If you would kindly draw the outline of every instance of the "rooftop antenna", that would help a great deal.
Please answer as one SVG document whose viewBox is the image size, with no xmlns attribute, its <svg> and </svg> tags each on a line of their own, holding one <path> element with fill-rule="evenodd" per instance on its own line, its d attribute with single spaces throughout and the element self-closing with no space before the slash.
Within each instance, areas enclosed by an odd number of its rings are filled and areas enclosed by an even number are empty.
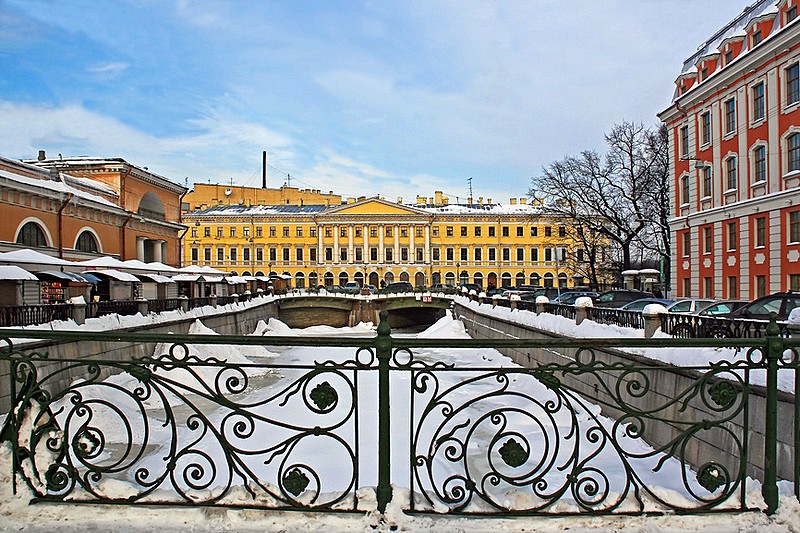
<svg viewBox="0 0 800 533">
<path fill-rule="evenodd" d="M 469 198 L 473 198 L 472 179 L 474 178 L 470 177 L 469 177 L 467 181 L 468 181 L 469 191 Z"/>
<path fill-rule="evenodd" d="M 287 173 L 287 186 L 290 187 L 291 187 L 291 177 L 290 173 Z"/>
<path fill-rule="evenodd" d="M 267 188 L 267 152 L 265 149 L 262 153 L 262 188 L 265 189 Z"/>
</svg>

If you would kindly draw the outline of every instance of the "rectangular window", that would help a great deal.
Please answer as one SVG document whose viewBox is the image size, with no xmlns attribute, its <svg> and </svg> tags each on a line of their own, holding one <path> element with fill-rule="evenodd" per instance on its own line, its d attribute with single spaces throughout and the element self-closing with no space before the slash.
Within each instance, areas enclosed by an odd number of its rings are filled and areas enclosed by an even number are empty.
<svg viewBox="0 0 800 533">
<path fill-rule="evenodd" d="M 690 179 L 688 175 L 681 176 L 681 204 L 684 205 L 689 204 L 690 192 Z"/>
<path fill-rule="evenodd" d="M 725 52 L 724 57 L 724 61 L 725 65 L 728 65 L 733 59 L 733 54 L 732 50 L 729 50 Z"/>
<path fill-rule="evenodd" d="M 482 228 L 479 226 L 475 226 L 474 229 L 474 236 L 476 237 L 480 237 L 482 233 Z"/>
<path fill-rule="evenodd" d="M 437 246 L 436 248 L 432 248 L 431 253 L 432 251 L 432 261 L 440 261 L 440 250 Z"/>
<path fill-rule="evenodd" d="M 451 247 L 447 247 L 446 250 L 446 260 L 449 261 L 453 261 L 454 259 L 454 249 Z"/>
<path fill-rule="evenodd" d="M 468 229 L 466 226 L 461 226 L 460 229 L 460 236 L 463 237 L 467 237 L 467 233 Z"/>
<path fill-rule="evenodd" d="M 516 229 L 516 236 L 519 237 L 523 237 L 524 235 L 524 229 L 522 226 L 518 226 Z"/>
<path fill-rule="evenodd" d="M 536 226 L 531 226 L 530 231 L 530 236 L 533 237 L 537 237 L 538 235 L 538 227 Z"/>
<path fill-rule="evenodd" d="M 400 237 L 403 238 L 407 238 L 408 236 L 408 227 L 406 226 L 401 226 L 400 229 Z"/>
<path fill-rule="evenodd" d="M 348 236 L 347 231 L 347 227 L 340 227 L 340 236 L 341 238 L 345 238 Z M 288 234 L 284 236 L 287 236 L 288 238 Z"/>
<path fill-rule="evenodd" d="M 729 134 L 734 132 L 736 128 L 736 102 L 734 98 L 732 98 L 724 102 L 725 114 L 725 133 Z"/>
<path fill-rule="evenodd" d="M 340 261 L 345 262 L 347 261 L 348 257 L 348 249 L 345 247 L 341 247 L 340 250 Z"/>
<path fill-rule="evenodd" d="M 356 247 L 354 250 L 355 261 L 359 262 L 363 262 L 363 248 L 361 247 Z"/>
<path fill-rule="evenodd" d="M 269 261 L 271 262 L 275 262 L 277 257 L 277 252 L 276 248 L 270 248 L 269 251 Z"/>
<path fill-rule="evenodd" d="M 758 121 L 765 118 L 765 87 L 763 82 L 762 82 L 753 87 L 753 120 Z"/>
<path fill-rule="evenodd" d="M 681 150 L 680 157 L 687 157 L 689 153 L 689 126 L 683 126 L 680 130 L 680 144 Z"/>
<path fill-rule="evenodd" d="M 796 63 L 787 69 L 786 70 L 786 83 L 787 105 L 791 105 L 800 102 L 800 64 Z"/>
<path fill-rule="evenodd" d="M 536 263 L 539 259 L 538 248 L 534 247 L 532 248 L 531 249 L 531 261 Z"/>
<path fill-rule="evenodd" d="M 756 291 L 755 298 L 760 298 L 766 296 L 767 291 L 766 290 L 766 277 L 763 275 L 756 275 L 755 278 L 755 287 Z"/>
<path fill-rule="evenodd" d="M 766 217 L 760 217 L 756 219 L 755 234 L 755 247 L 765 247 L 766 241 Z"/>
<path fill-rule="evenodd" d="M 800 211 L 793 211 L 789 213 L 789 242 L 793 244 L 796 243 L 800 243 Z"/>
<path fill-rule="evenodd" d="M 332 228 L 330 227 L 325 227 L 324 230 L 324 236 L 327 238 L 331 238 L 333 234 L 332 232 Z M 273 236 L 275 235 L 270 235 Z"/>
<path fill-rule="evenodd" d="M 317 249 L 313 247 L 309 249 L 309 260 L 313 262 L 317 262 Z"/>
<path fill-rule="evenodd" d="M 377 238 L 378 236 L 378 228 L 374 226 L 370 226 L 369 231 L 371 239 L 372 238 Z"/>
<path fill-rule="evenodd" d="M 400 250 L 400 256 L 401 262 L 408 262 L 409 258 L 409 251 L 407 247 L 401 247 Z"/>
<path fill-rule="evenodd" d="M 700 81 L 701 81 L 705 80 L 708 76 L 708 69 L 707 67 L 703 67 L 700 72 Z"/>
<path fill-rule="evenodd" d="M 754 151 L 754 183 L 762 182 L 766 180 L 766 148 L 763 146 L 759 146 Z"/>
<path fill-rule="evenodd" d="M 798 7 L 795 5 L 788 9 L 786 13 L 786 22 L 787 24 L 797 18 L 798 11 Z"/>
<path fill-rule="evenodd" d="M 303 228 L 301 227 L 297 227 L 296 230 L 296 237 L 298 238 L 302 238 L 303 236 Z"/>
<path fill-rule="evenodd" d="M 423 237 L 423 233 L 424 229 L 423 226 L 415 226 L 415 236 L 418 237 Z"/>
<path fill-rule="evenodd" d="M 301 262 L 304 260 L 304 250 L 302 247 L 298 247 L 295 249 L 296 253 L 296 261 Z"/>
<path fill-rule="evenodd" d="M 256 227 L 256 237 L 258 238 L 262 238 L 263 236 L 263 229 L 261 226 L 257 226 L 259 227 Z"/>
<path fill-rule="evenodd" d="M 363 232 L 362 234 L 363 228 L 362 226 L 356 226 L 354 229 L 355 237 L 358 238 L 362 238 L 363 236 Z"/>
<path fill-rule="evenodd" d="M 286 247 L 282 248 L 282 258 L 283 262 L 289 262 L 290 260 L 290 249 L 289 247 Z"/>
<path fill-rule="evenodd" d="M 233 247 L 234 248 L 230 248 L 230 261 L 233 262 L 237 261 L 237 248 Z"/>
<path fill-rule="evenodd" d="M 332 247 L 326 247 L 324 250 L 324 260 L 327 262 L 331 262 L 333 259 L 333 251 Z"/>
<path fill-rule="evenodd" d="M 388 262 L 392 262 L 393 260 L 393 248 L 386 248 L 385 251 L 385 261 Z"/>
<path fill-rule="evenodd" d="M 222 247 L 218 247 L 217 250 L 217 261 L 219 262 L 223 262 L 224 260 L 224 248 Z"/>
<path fill-rule="evenodd" d="M 548 248 L 545 248 L 545 262 L 552 262 L 553 258 L 552 252 L 552 248 Z"/>
<path fill-rule="evenodd" d="M 257 248 L 256 251 L 256 261 L 261 262 L 265 261 L 264 260 L 264 249 L 262 248 Z M 312 248 L 312 252 L 317 250 L 313 249 Z"/>
<path fill-rule="evenodd" d="M 276 237 L 276 227 L 272 226 L 269 229 L 269 237 L 274 238 Z M 328 236 L 330 236 L 329 234 Z"/>
<path fill-rule="evenodd" d="M 211 228 L 207 226 L 205 227 L 204 228 L 204 237 L 210 237 L 211 235 Z"/>
<path fill-rule="evenodd" d="M 730 222 L 727 226 L 728 239 L 727 240 L 727 251 L 736 251 L 738 243 L 738 239 L 737 222 Z"/>
<path fill-rule="evenodd" d="M 736 157 L 731 157 L 726 160 L 726 190 L 733 190 L 737 189 L 738 178 L 737 173 L 737 161 Z"/>
<path fill-rule="evenodd" d="M 370 255 L 370 261 L 375 262 L 379 261 L 378 260 L 378 248 L 376 247 L 370 247 L 369 251 Z"/>
<path fill-rule="evenodd" d="M 520 248 L 516 248 L 516 260 L 519 261 L 524 261 L 524 248 L 518 247 Z"/>
<path fill-rule="evenodd" d="M 505 226 L 503 227 L 502 228 L 502 237 L 509 237 L 510 234 L 509 227 Z"/>
<path fill-rule="evenodd" d="M 288 227 L 283 227 L 282 230 L 282 236 L 285 238 L 289 238 L 290 234 L 290 228 Z"/>
<path fill-rule="evenodd" d="M 707 227 L 703 229 L 704 244 L 703 253 L 706 254 L 711 254 L 713 250 L 713 235 L 712 228 Z"/>
<path fill-rule="evenodd" d="M 243 250 L 243 255 L 242 259 L 245 263 L 250 261 L 250 255 L 251 249 L 248 247 L 244 247 Z"/>
<path fill-rule="evenodd" d="M 468 249 L 464 247 L 460 247 L 460 260 L 463 261 L 467 261 L 468 259 Z"/>
<path fill-rule="evenodd" d="M 229 230 L 229 235 L 231 238 L 235 238 L 236 236 L 236 228 L 234 227 L 230 227 Z"/>
<path fill-rule="evenodd" d="M 800 171 L 800 133 L 794 133 L 787 138 L 787 142 L 788 172 Z"/>
<path fill-rule="evenodd" d="M 510 259 L 510 249 L 506 248 L 503 248 L 502 251 L 502 261 L 509 261 Z"/>
<path fill-rule="evenodd" d="M 738 298 L 738 278 L 735 276 L 728 276 L 728 298 L 733 299 Z"/>
<path fill-rule="evenodd" d="M 577 261 L 579 262 L 583 262 L 585 259 L 584 254 L 584 250 L 585 249 L 581 248 L 577 250 Z"/>
<path fill-rule="evenodd" d="M 492 247 L 491 246 L 488 250 L 488 260 L 491 261 L 496 261 L 496 248 Z"/>
<path fill-rule="evenodd" d="M 683 257 L 689 257 L 691 248 L 691 234 L 687 231 L 682 234 L 682 253 Z"/>
<path fill-rule="evenodd" d="M 222 238 L 223 236 L 223 228 L 221 227 L 217 227 L 216 230 L 216 237 L 218 238 Z"/>
<path fill-rule="evenodd" d="M 451 226 L 447 226 L 446 229 L 446 236 L 449 237 L 453 237 L 454 233 L 454 228 Z"/>
<path fill-rule="evenodd" d="M 248 227 L 244 227 L 243 230 L 243 237 L 245 238 L 249 238 L 250 234 L 250 228 Z"/>
<path fill-rule="evenodd" d="M 692 279 L 686 278 L 682 280 L 683 284 L 683 292 L 682 296 L 685 297 L 691 297 L 691 280 Z"/>
<path fill-rule="evenodd" d="M 312 237 L 317 237 L 317 227 L 315 226 L 313 226 L 309 228 L 309 236 Z"/>
<path fill-rule="evenodd" d="M 566 237 L 566 227 L 564 226 L 560 226 L 558 231 L 560 239 Z"/>
<path fill-rule="evenodd" d="M 438 226 L 433 226 L 432 229 L 432 236 L 435 237 L 439 237 L 440 235 L 440 230 Z"/>
<path fill-rule="evenodd" d="M 482 248 L 478 247 L 477 246 L 474 250 L 474 260 L 477 261 L 482 261 Z"/>
<path fill-rule="evenodd" d="M 494 226 L 490 226 L 488 229 L 488 233 L 489 237 L 495 237 L 496 235 L 496 229 Z"/>
<path fill-rule="evenodd" d="M 204 260 L 207 264 L 208 263 L 211 261 L 211 249 L 210 247 L 206 247 L 205 249 L 204 247 Z"/>
<path fill-rule="evenodd" d="M 707 198 L 711 197 L 712 193 L 712 168 L 709 166 L 705 166 L 702 171 L 703 179 L 703 197 Z"/>
<path fill-rule="evenodd" d="M 703 297 L 708 298 L 713 298 L 713 279 L 710 277 L 704 277 L 704 290 Z"/>
<path fill-rule="evenodd" d="M 197 238 L 198 236 L 198 229 L 196 228 L 192 228 L 191 231 L 191 238 Z"/>
<path fill-rule="evenodd" d="M 758 45 L 763 39 L 763 35 L 761 31 L 757 29 L 752 35 L 751 41 L 752 43 L 752 47 L 754 47 Z"/>
<path fill-rule="evenodd" d="M 705 145 L 711 143 L 711 116 L 710 112 L 706 112 L 701 115 L 701 144 Z"/>
<path fill-rule="evenodd" d="M 789 277 L 789 290 L 794 291 L 800 291 L 800 274 L 790 274 Z"/>
<path fill-rule="evenodd" d="M 424 260 L 424 249 L 420 247 L 417 247 L 415 251 L 415 259 L 417 263 L 422 263 Z"/>
<path fill-rule="evenodd" d="M 392 237 L 393 233 L 392 226 L 386 226 L 385 229 L 385 236 L 388 237 Z"/>
</svg>

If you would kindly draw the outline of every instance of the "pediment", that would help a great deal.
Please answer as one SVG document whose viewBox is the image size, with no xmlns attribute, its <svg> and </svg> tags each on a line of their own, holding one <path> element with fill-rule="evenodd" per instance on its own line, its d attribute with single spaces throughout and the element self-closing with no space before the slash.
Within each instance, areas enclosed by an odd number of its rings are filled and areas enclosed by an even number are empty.
<svg viewBox="0 0 800 533">
<path fill-rule="evenodd" d="M 336 207 L 325 212 L 324 215 L 344 215 L 348 216 L 355 215 L 402 215 L 417 216 L 422 215 L 429 216 L 428 212 L 417 208 L 383 200 L 376 198 L 371 198 Z"/>
</svg>

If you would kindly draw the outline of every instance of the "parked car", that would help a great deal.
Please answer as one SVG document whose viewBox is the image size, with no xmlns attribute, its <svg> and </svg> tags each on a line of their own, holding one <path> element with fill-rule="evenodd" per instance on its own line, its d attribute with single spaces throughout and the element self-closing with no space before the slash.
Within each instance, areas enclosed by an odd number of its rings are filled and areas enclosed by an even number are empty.
<svg viewBox="0 0 800 533">
<path fill-rule="evenodd" d="M 563 292 L 558 296 L 552 300 L 553 303 L 557 303 L 565 305 L 573 305 L 578 298 L 583 297 L 588 297 L 593 300 L 599 296 L 599 293 L 594 291 L 566 291 L 568 292 Z"/>
<path fill-rule="evenodd" d="M 794 292 L 780 292 L 757 299 L 729 313 L 725 314 L 715 315 L 722 317 L 739 318 L 759 320 L 769 320 L 771 312 L 777 313 L 777 320 L 787 320 L 790 313 L 793 309 L 800 306 L 800 293 Z"/>
<path fill-rule="evenodd" d="M 700 310 L 716 302 L 712 299 L 690 298 L 682 298 L 667 307 L 667 311 L 671 313 L 684 313 L 695 314 Z"/>
<path fill-rule="evenodd" d="M 385 288 L 385 292 L 389 293 L 408 292 L 413 292 L 414 289 L 411 283 L 406 281 L 398 281 L 396 282 L 392 282 L 387 284 Z"/>
<path fill-rule="evenodd" d="M 377 287 L 374 285 L 369 284 L 367 285 L 366 285 L 362 288 L 368 290 L 370 294 L 376 294 L 378 291 Z"/>
<path fill-rule="evenodd" d="M 354 294 L 359 294 L 361 288 L 359 283 L 355 281 L 351 281 L 344 284 L 341 289 L 341 292 L 345 293 Z"/>
<path fill-rule="evenodd" d="M 567 291 L 566 289 L 562 289 L 557 287 L 547 287 L 545 288 L 540 288 L 531 292 L 533 301 L 536 297 L 541 296 L 545 296 L 551 301 L 558 297 L 562 293 Z"/>
<path fill-rule="evenodd" d="M 723 316 L 729 314 L 750 303 L 748 300 L 723 300 L 721 301 L 716 301 L 700 310 L 697 314 L 700 316 Z"/>
<path fill-rule="evenodd" d="M 493 288 L 488 289 L 486 292 L 487 297 L 492 297 L 495 295 L 502 295 L 502 294 L 505 290 L 506 289 L 493 287 Z"/>
<path fill-rule="evenodd" d="M 674 302 L 674 300 L 665 299 L 661 298 L 640 298 L 622 306 L 621 309 L 626 310 L 638 311 L 642 311 L 644 307 L 650 304 L 659 304 L 665 307 L 665 308 Z"/>
<path fill-rule="evenodd" d="M 458 288 L 458 292 L 463 293 L 465 292 L 468 293 L 473 290 L 475 290 L 476 294 L 480 293 L 483 289 L 480 285 L 472 283 L 468 283 L 464 284 L 460 284 Z"/>
<path fill-rule="evenodd" d="M 617 289 L 605 292 L 601 294 L 595 299 L 594 303 L 596 307 L 619 308 L 628 303 L 643 298 L 654 298 L 655 296 L 651 293 L 642 291 L 626 289 Z"/>
<path fill-rule="evenodd" d="M 450 284 L 444 283 L 434 283 L 430 288 L 430 292 L 452 293 L 456 293 L 456 287 Z"/>
</svg>

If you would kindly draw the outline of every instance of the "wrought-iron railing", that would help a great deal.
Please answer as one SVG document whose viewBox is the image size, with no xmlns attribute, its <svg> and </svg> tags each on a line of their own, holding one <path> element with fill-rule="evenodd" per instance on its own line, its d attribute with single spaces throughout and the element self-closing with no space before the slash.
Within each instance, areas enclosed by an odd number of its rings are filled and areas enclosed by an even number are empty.
<svg viewBox="0 0 800 533">
<path fill-rule="evenodd" d="M 72 304 L 52 304 L 34 305 L 8 306 L 0 307 L 0 327 L 19 326 L 23 326 L 46 323 L 57 320 L 69 320 L 72 316 Z"/>
<path fill-rule="evenodd" d="M 181 308 L 181 298 L 169 298 L 167 299 L 153 299 L 148 301 L 148 306 L 149 312 L 161 313 L 162 312 L 176 310 Z"/>
<path fill-rule="evenodd" d="M 140 310 L 137 302 L 132 300 L 114 300 L 112 301 L 102 301 L 89 303 L 87 306 L 87 317 L 98 317 L 112 314 L 125 315 L 125 316 L 134 315 Z"/>
<path fill-rule="evenodd" d="M 662 331 L 675 337 L 682 338 L 760 338 L 765 336 L 769 322 L 765 320 L 737 319 L 670 313 L 660 314 Z M 787 324 L 783 322 L 777 322 L 782 335 L 788 335 Z"/>
<path fill-rule="evenodd" d="M 189 298 L 189 308 L 192 309 L 209 305 L 211 305 L 211 301 L 212 301 L 210 297 L 199 297 L 195 298 Z"/>
<path fill-rule="evenodd" d="M 587 319 L 603 324 L 609 324 L 640 329 L 644 329 L 644 322 L 641 312 L 613 308 L 595 307 L 586 307 Z"/>
<path fill-rule="evenodd" d="M 232 296 L 217 296 L 217 305 L 226 305 L 234 302 L 234 297 Z"/>
<path fill-rule="evenodd" d="M 5 330 L 0 364 L 6 365 L 12 403 L 0 436 L 11 442 L 14 475 L 23 478 L 37 500 L 100 503 L 199 505 L 336 511 L 385 510 L 394 485 L 411 490 L 403 509 L 412 512 L 492 514 L 627 514 L 748 510 L 749 467 L 763 464 L 762 493 L 770 514 L 777 509 L 777 449 L 778 421 L 778 372 L 800 373 L 799 341 L 781 338 L 774 323 L 764 339 L 689 340 L 671 339 L 516 339 L 490 340 L 392 337 L 384 314 L 376 336 L 363 339 L 60 332 Z M 680 369 L 687 382 L 668 397 L 655 390 L 668 366 L 609 363 L 598 352 L 610 348 L 722 346 L 743 348 L 745 358 Z M 434 348 L 491 348 L 562 350 L 573 358 L 534 367 L 450 364 Z M 270 358 L 238 363 L 196 353 L 196 346 L 219 346 L 222 354 L 232 345 L 304 346 L 318 351 L 313 363 L 274 364 Z M 151 355 L 118 359 L 54 358 L 55 346 L 27 348 L 13 343 L 14 337 L 62 342 L 102 342 L 105 355 L 110 343 L 155 347 Z M 766 376 L 764 402 L 751 402 L 755 376 Z M 762 439 L 749 438 L 753 419 L 765 420 Z M 703 446 L 711 436 L 722 440 L 725 446 Z"/>
<path fill-rule="evenodd" d="M 551 314 L 560 316 L 574 320 L 576 317 L 576 308 L 572 305 L 568 305 L 553 303 L 547 303 L 543 304 L 543 308 L 544 312 Z"/>
</svg>

